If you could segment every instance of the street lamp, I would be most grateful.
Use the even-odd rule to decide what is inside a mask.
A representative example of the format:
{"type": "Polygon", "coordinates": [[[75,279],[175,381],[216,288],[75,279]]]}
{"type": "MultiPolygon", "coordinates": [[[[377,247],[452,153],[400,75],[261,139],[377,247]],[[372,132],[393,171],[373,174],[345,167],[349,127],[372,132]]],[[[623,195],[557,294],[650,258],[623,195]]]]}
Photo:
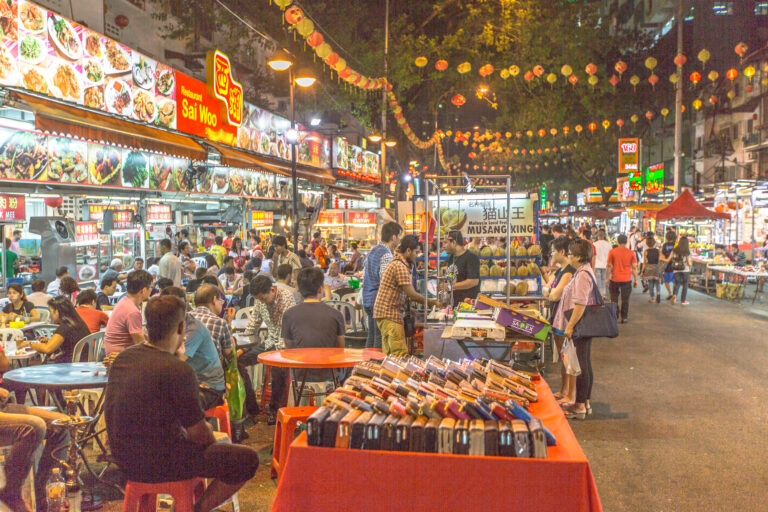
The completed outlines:
{"type": "Polygon", "coordinates": [[[381,141],[383,137],[381,135],[377,134],[373,134],[367,137],[372,142],[377,143],[381,141]]]}
{"type": "Polygon", "coordinates": [[[384,143],[386,147],[391,148],[395,147],[397,144],[398,143],[394,140],[388,140],[384,142],[384,143]]]}
{"type": "Polygon", "coordinates": [[[291,146],[292,210],[292,218],[297,222],[293,222],[289,219],[288,226],[292,228],[292,235],[294,247],[298,248],[298,198],[297,175],[297,154],[298,132],[295,125],[294,90],[296,85],[303,88],[307,88],[312,86],[316,82],[316,78],[310,69],[306,68],[301,68],[295,74],[293,71],[293,61],[290,54],[285,49],[280,49],[274,53],[268,64],[274,71],[289,71],[290,111],[290,124],[291,128],[287,134],[288,141],[291,146]]]}

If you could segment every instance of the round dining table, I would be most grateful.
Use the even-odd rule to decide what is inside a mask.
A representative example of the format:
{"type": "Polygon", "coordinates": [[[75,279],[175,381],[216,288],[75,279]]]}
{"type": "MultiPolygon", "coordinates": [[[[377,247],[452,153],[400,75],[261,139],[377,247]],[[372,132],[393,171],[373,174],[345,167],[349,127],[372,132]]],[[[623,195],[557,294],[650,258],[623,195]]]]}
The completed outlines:
{"type": "Polygon", "coordinates": [[[7,372],[3,376],[3,380],[27,387],[32,387],[56,390],[89,389],[106,387],[107,381],[106,367],[100,362],[79,362],[75,363],[54,363],[15,369],[7,372]]]}
{"type": "Polygon", "coordinates": [[[295,348],[269,351],[258,354],[258,361],[268,366],[288,368],[293,387],[294,403],[298,404],[302,396],[309,370],[314,369],[330,369],[335,387],[339,387],[338,377],[332,369],[351,368],[361,362],[373,359],[381,360],[385,357],[381,349],[356,349],[332,347],[314,347],[312,348],[295,348]],[[297,370],[301,372],[300,379],[295,378],[297,370]]]}

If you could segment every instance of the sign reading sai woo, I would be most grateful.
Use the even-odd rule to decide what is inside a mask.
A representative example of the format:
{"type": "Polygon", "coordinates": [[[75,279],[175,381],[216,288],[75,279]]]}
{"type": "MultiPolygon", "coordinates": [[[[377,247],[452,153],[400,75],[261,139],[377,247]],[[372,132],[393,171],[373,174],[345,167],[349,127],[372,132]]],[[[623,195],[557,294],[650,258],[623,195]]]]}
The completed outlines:
{"type": "Polygon", "coordinates": [[[435,211],[435,215],[440,214],[440,230],[442,235],[451,230],[459,229],[465,238],[489,236],[506,236],[508,226],[511,236],[530,236],[535,234],[533,203],[532,199],[509,199],[509,209],[507,209],[507,195],[464,195],[454,196],[446,200],[441,200],[439,212],[435,211]]]}
{"type": "Polygon", "coordinates": [[[243,104],[243,90],[242,85],[233,79],[231,62],[227,55],[217,49],[208,52],[207,57],[207,82],[209,93],[222,101],[222,108],[221,113],[223,118],[231,125],[237,127],[241,126],[242,122],[243,104]]]}
{"type": "Polygon", "coordinates": [[[618,140],[619,173],[627,173],[637,171],[639,170],[640,143],[638,138],[625,138],[618,140]]]}

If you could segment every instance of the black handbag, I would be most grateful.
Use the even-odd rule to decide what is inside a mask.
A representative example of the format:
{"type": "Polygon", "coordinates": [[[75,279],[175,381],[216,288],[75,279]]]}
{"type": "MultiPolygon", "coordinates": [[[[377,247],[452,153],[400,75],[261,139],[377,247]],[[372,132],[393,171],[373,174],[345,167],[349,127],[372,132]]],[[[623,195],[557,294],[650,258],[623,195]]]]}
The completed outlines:
{"type": "Polygon", "coordinates": [[[674,272],[684,271],[686,266],[685,260],[682,258],[678,258],[676,255],[671,261],[671,270],[674,272]]]}
{"type": "MultiPolygon", "coordinates": [[[[619,335],[618,325],[617,304],[612,302],[606,304],[603,300],[598,288],[595,278],[590,274],[593,281],[593,295],[596,305],[586,306],[584,313],[574,328],[573,338],[587,338],[600,337],[615,338],[619,335]]],[[[564,312],[566,319],[570,320],[573,311],[572,309],[564,312]]]]}

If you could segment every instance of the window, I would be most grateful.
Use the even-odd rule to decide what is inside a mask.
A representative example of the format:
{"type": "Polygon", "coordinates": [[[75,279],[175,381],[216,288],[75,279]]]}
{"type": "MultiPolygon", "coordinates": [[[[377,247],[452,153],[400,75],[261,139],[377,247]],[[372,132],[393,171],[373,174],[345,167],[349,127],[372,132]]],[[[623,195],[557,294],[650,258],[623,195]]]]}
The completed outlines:
{"type": "Polygon", "coordinates": [[[739,124],[737,123],[732,126],[732,133],[731,140],[738,140],[739,134],[739,124]]]}
{"type": "Polygon", "coordinates": [[[753,133],[754,127],[754,120],[750,119],[746,121],[746,135],[749,135],[753,133]]]}
{"type": "Polygon", "coordinates": [[[755,2],[754,13],[757,16],[768,16],[768,1],[759,0],[755,2]]]}
{"type": "Polygon", "coordinates": [[[740,80],[734,80],[733,85],[734,83],[734,93],[736,97],[740,96],[740,88],[741,90],[740,84],[740,80]]]}
{"type": "Polygon", "coordinates": [[[729,15],[733,14],[733,7],[734,1],[729,1],[713,0],[713,11],[715,15],[729,15]]]}

